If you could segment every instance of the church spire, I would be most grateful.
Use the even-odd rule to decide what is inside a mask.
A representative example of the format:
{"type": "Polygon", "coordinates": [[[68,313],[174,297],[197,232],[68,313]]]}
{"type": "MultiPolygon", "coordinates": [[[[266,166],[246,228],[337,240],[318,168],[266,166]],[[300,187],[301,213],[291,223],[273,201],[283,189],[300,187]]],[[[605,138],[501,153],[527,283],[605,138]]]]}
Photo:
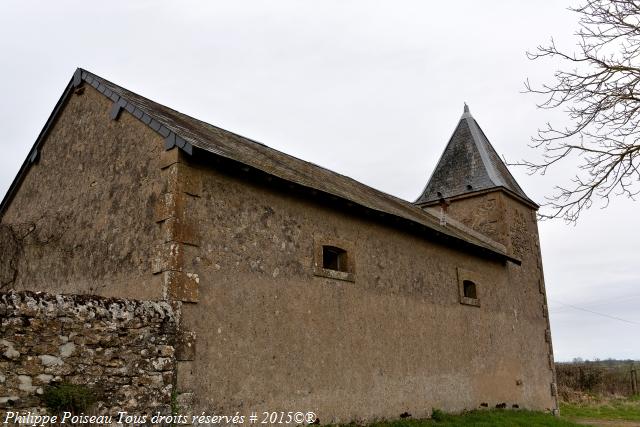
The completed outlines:
{"type": "Polygon", "coordinates": [[[445,149],[432,175],[420,196],[415,203],[422,206],[433,204],[443,199],[465,195],[495,188],[501,188],[530,205],[537,206],[524,192],[517,183],[471,114],[468,104],[464,103],[463,113],[458,124],[445,149]]]}

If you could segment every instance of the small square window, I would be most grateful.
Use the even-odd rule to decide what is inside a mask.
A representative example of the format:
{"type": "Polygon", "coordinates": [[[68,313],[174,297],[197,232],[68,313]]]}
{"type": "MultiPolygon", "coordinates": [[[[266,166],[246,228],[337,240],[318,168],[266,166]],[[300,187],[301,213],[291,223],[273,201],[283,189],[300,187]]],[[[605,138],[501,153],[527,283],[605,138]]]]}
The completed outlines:
{"type": "Polygon", "coordinates": [[[353,282],[355,281],[355,265],[354,246],[352,242],[340,239],[314,234],[314,248],[313,271],[314,275],[334,279],[353,282]]]}
{"type": "Polygon", "coordinates": [[[477,296],[476,285],[473,281],[469,280],[463,280],[463,294],[465,298],[468,298],[477,299],[477,296]]]}
{"type": "Polygon", "coordinates": [[[322,246],[323,268],[331,270],[339,271],[344,272],[348,272],[347,256],[347,252],[343,249],[333,246],[322,246]]]}
{"type": "Polygon", "coordinates": [[[474,272],[458,268],[457,271],[458,279],[459,299],[461,304],[480,307],[480,301],[479,297],[480,291],[479,286],[482,282],[481,276],[474,272]]]}

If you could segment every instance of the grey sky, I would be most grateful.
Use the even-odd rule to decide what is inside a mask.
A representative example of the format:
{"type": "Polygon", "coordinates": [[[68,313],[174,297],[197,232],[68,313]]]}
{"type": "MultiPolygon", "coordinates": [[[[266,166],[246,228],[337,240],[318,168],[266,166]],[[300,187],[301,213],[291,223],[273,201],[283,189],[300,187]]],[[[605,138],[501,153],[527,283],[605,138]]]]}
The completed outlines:
{"type": "MultiPolygon", "coordinates": [[[[524,52],[554,36],[560,45],[572,47],[576,18],[562,1],[475,1],[437,2],[415,1],[181,1],[48,1],[3,0],[0,6],[0,94],[0,127],[2,131],[0,167],[0,194],[4,194],[75,68],[80,66],[136,92],[198,118],[347,175],[386,192],[412,201],[419,194],[462,113],[463,100],[470,104],[471,111],[499,153],[512,160],[538,155],[527,147],[530,136],[547,121],[563,122],[562,113],[536,110],[534,97],[520,93],[527,76],[533,82],[549,81],[555,64],[527,61],[524,52]]],[[[640,204],[616,199],[605,211],[592,207],[575,227],[558,222],[541,224],[540,228],[556,358],[640,358],[640,331],[640,228],[634,215],[640,204]],[[630,323],[571,308],[567,304],[637,323],[630,323]]],[[[521,170],[511,170],[529,196],[540,203],[556,183],[564,182],[573,175],[569,164],[544,176],[528,176],[521,170]]]]}

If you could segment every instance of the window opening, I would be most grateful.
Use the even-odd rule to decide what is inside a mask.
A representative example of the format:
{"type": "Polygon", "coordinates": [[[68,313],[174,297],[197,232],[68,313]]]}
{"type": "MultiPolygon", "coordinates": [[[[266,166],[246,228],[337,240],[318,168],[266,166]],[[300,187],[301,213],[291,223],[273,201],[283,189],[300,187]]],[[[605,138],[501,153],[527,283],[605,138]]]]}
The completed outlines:
{"type": "Polygon", "coordinates": [[[346,272],[348,271],[347,262],[347,252],[340,248],[333,246],[323,246],[322,250],[323,260],[323,268],[337,271],[346,272]]]}
{"type": "Polygon", "coordinates": [[[472,281],[468,280],[464,280],[463,283],[463,293],[464,297],[468,298],[477,299],[477,293],[476,284],[472,281]]]}

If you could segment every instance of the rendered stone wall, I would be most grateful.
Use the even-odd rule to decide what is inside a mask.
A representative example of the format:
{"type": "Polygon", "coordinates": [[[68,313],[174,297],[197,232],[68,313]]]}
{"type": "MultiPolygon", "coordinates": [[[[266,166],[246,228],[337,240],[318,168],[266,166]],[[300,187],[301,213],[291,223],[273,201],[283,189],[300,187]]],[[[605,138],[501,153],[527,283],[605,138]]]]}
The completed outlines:
{"type": "Polygon", "coordinates": [[[530,409],[554,410],[547,329],[536,261],[528,258],[522,266],[506,264],[466,253],[388,225],[319,203],[313,198],[298,197],[263,181],[220,167],[219,172],[196,159],[186,165],[202,180],[199,195],[183,201],[184,217],[199,245],[182,243],[183,268],[198,277],[197,298],[183,301],[180,325],[196,335],[195,358],[177,369],[177,393],[193,393],[193,413],[214,408],[226,414],[244,410],[271,411],[312,410],[323,423],[395,418],[406,411],[416,417],[428,416],[432,407],[454,412],[504,404],[530,409]],[[355,266],[352,280],[340,280],[315,274],[317,243],[335,245],[348,250],[355,266]],[[479,307],[460,303],[458,271],[473,272],[478,284],[479,307]]]}
{"type": "Polygon", "coordinates": [[[550,390],[557,408],[557,388],[555,378],[555,369],[546,295],[541,251],[535,211],[502,191],[498,190],[483,194],[470,196],[453,200],[448,208],[447,215],[456,219],[477,231],[485,234],[505,245],[510,255],[521,260],[521,266],[509,265],[509,282],[513,284],[514,291],[511,298],[518,299],[519,316],[532,317],[541,314],[544,330],[538,330],[531,338],[538,341],[544,336],[543,346],[536,346],[536,351],[544,353],[546,358],[536,358],[540,364],[538,372],[551,377],[552,382],[550,390]]]}
{"type": "Polygon", "coordinates": [[[160,412],[164,414],[170,413],[174,378],[176,320],[171,306],[163,302],[138,301],[81,295],[53,295],[41,293],[11,291],[0,293],[0,416],[9,411],[47,412],[41,398],[47,386],[64,383],[85,385],[97,399],[91,411],[96,414],[114,414],[120,411],[139,414],[160,412]]]}
{"type": "Polygon", "coordinates": [[[163,138],[129,114],[121,114],[117,121],[108,116],[113,103],[90,86],[70,97],[40,149],[38,162],[33,164],[22,181],[18,192],[0,218],[0,270],[0,290],[35,290],[53,293],[87,294],[144,300],[162,300],[161,276],[151,275],[152,259],[156,246],[165,243],[160,229],[153,221],[154,209],[159,195],[165,192],[159,164],[163,145],[163,138]]]}

